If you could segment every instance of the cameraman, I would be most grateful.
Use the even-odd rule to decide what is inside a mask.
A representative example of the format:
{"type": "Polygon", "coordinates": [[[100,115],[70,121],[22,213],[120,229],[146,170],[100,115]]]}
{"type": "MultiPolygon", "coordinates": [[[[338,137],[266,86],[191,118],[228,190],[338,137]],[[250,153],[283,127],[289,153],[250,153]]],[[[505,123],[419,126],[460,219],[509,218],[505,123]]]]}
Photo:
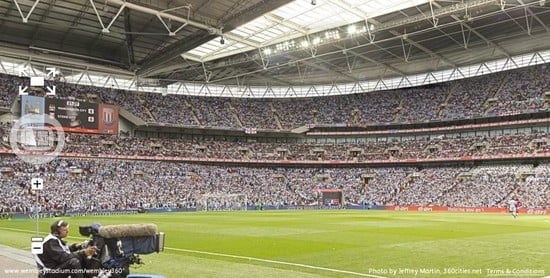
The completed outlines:
{"type": "Polygon", "coordinates": [[[69,246],[67,244],[63,239],[68,236],[69,228],[69,224],[63,220],[57,220],[50,227],[51,233],[43,240],[43,253],[38,255],[39,263],[45,273],[44,277],[65,277],[80,278],[84,277],[84,267],[83,263],[86,258],[95,254],[95,247],[91,246],[84,247],[82,244],[73,244],[69,246]]]}

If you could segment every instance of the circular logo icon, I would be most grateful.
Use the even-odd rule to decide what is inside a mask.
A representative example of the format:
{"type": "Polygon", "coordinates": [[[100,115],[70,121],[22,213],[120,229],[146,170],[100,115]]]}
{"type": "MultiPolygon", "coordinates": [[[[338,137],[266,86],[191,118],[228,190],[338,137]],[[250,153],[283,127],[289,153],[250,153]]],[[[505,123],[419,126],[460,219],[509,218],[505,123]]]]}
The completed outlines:
{"type": "Polygon", "coordinates": [[[61,124],[54,118],[48,115],[42,114],[26,114],[19,119],[12,127],[10,133],[10,145],[13,152],[20,159],[27,163],[36,165],[48,163],[56,158],[63,149],[65,142],[65,135],[61,124]]]}

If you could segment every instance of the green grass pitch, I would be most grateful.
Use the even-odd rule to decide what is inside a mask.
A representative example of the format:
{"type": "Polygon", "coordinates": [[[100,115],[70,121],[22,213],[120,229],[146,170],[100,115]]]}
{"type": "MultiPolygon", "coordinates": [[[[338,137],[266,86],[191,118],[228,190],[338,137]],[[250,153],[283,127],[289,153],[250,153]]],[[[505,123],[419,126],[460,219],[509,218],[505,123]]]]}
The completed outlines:
{"type": "MultiPolygon", "coordinates": [[[[71,230],[68,241],[72,243],[86,239],[78,234],[78,226],[99,223],[103,225],[131,223],[155,223],[166,235],[165,252],[143,256],[144,265],[132,268],[131,274],[143,273],[158,274],[169,277],[425,277],[550,277],[550,215],[520,215],[516,220],[507,214],[494,214],[374,211],[329,210],[325,211],[269,211],[142,214],[137,215],[63,218],[71,223],[71,230]]],[[[20,220],[0,220],[0,244],[30,251],[30,237],[35,235],[36,223],[33,219],[20,220]]],[[[41,235],[45,235],[53,219],[41,219],[40,224],[41,235]]]]}

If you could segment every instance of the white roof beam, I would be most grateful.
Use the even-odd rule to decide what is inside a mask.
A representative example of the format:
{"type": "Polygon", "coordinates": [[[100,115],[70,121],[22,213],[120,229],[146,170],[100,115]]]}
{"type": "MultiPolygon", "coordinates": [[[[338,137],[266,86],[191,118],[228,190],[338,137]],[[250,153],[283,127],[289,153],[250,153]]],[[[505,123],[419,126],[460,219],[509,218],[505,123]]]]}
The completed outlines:
{"type": "MultiPolygon", "coordinates": [[[[461,26],[462,27],[466,28],[466,29],[480,38],[488,44],[494,47],[498,50],[504,54],[505,54],[509,59],[510,55],[506,50],[496,43],[488,39],[480,33],[470,26],[466,22],[455,15],[451,15],[451,16],[455,21],[460,22],[461,26]]],[[[466,18],[470,18],[470,16],[467,12],[467,8],[465,11],[466,18]]],[[[436,7],[441,8],[441,6],[437,3],[435,2],[433,3],[436,7]]],[[[467,47],[467,42],[465,38],[464,45],[466,49],[467,47]]],[[[464,35],[464,29],[463,31],[463,37],[464,35]]]]}
{"type": "MultiPolygon", "coordinates": [[[[530,7],[528,7],[526,8],[529,14],[547,31],[545,32],[550,32],[550,28],[547,26],[546,25],[539,17],[534,14],[530,7]]],[[[520,4],[525,5],[525,3],[521,0],[517,0],[520,4]]],[[[540,3],[543,3],[542,0],[541,1],[540,3]]]]}
{"type": "Polygon", "coordinates": [[[390,70],[403,76],[406,75],[405,73],[394,67],[378,61],[368,57],[362,54],[360,54],[352,50],[348,50],[343,47],[339,45],[336,45],[336,47],[342,49],[342,51],[346,51],[346,52],[351,54],[362,59],[375,64],[379,66],[381,66],[390,70]]]}
{"type": "Polygon", "coordinates": [[[308,30],[297,24],[290,21],[284,20],[277,16],[271,13],[269,13],[264,15],[264,16],[267,20],[284,26],[294,30],[305,35],[308,33],[308,30]]]}
{"type": "Polygon", "coordinates": [[[21,9],[19,5],[18,0],[13,0],[22,19],[23,24],[24,23],[28,23],[28,20],[29,18],[32,14],[34,10],[40,1],[41,0],[36,0],[32,6],[30,10],[26,16],[24,15],[22,10],[21,9]]]}
{"type": "Polygon", "coordinates": [[[218,28],[198,22],[168,13],[166,12],[153,9],[122,0],[105,0],[106,2],[126,7],[126,8],[152,15],[157,16],[179,22],[183,24],[187,24],[195,27],[201,29],[207,30],[213,34],[222,35],[222,29],[218,28]]]}

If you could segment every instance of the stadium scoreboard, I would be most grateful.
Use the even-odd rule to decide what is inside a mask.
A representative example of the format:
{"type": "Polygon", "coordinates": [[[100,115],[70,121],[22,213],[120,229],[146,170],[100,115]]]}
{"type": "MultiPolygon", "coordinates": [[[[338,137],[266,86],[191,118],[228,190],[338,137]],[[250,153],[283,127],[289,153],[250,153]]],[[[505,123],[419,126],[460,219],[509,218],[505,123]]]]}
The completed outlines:
{"type": "Polygon", "coordinates": [[[63,127],[90,129],[98,129],[98,105],[94,103],[75,100],[68,100],[48,98],[46,100],[47,114],[59,121],[63,127]]]}
{"type": "Polygon", "coordinates": [[[118,134],[118,106],[93,102],[71,98],[28,96],[22,96],[21,103],[21,116],[28,114],[45,114],[45,117],[50,117],[57,120],[66,131],[73,132],[98,133],[103,134],[118,134]]]}

